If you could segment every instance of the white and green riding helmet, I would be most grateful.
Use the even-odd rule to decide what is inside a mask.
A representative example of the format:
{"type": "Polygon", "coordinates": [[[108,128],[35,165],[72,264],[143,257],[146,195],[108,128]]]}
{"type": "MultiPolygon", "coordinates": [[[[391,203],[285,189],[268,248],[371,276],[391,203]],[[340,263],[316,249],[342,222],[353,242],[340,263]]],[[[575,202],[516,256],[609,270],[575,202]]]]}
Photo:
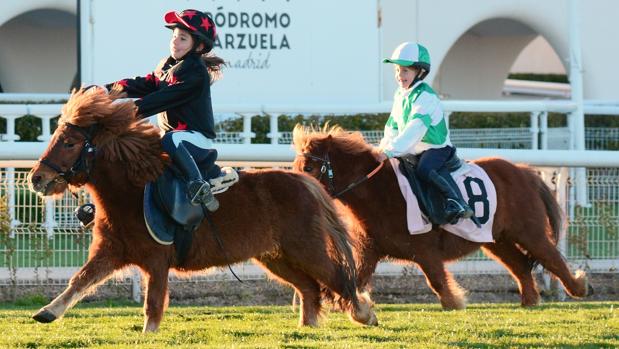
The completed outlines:
{"type": "Polygon", "coordinates": [[[411,66],[419,68],[420,72],[416,79],[416,81],[424,79],[430,71],[431,64],[430,63],[430,56],[428,50],[420,44],[411,42],[404,42],[396,48],[390,58],[384,59],[382,63],[391,63],[403,66],[411,66]]]}

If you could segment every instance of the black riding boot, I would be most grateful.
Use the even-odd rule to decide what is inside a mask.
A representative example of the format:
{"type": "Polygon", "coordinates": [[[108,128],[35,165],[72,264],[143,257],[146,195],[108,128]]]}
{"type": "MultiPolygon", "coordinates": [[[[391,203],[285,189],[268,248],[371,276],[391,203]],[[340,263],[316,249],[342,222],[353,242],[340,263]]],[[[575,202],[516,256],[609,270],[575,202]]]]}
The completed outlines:
{"type": "Polygon", "coordinates": [[[203,179],[199,169],[196,164],[194,159],[182,143],[178,147],[172,159],[174,163],[183,174],[187,183],[188,195],[193,205],[204,205],[208,210],[212,212],[218,209],[219,205],[218,201],[211,192],[209,183],[203,179]]]}
{"type": "Polygon", "coordinates": [[[432,170],[429,177],[431,181],[443,194],[446,200],[445,211],[447,220],[452,224],[455,224],[459,218],[467,219],[472,217],[474,214],[473,210],[462,200],[458,194],[446,179],[441,176],[436,170],[432,170]]]}

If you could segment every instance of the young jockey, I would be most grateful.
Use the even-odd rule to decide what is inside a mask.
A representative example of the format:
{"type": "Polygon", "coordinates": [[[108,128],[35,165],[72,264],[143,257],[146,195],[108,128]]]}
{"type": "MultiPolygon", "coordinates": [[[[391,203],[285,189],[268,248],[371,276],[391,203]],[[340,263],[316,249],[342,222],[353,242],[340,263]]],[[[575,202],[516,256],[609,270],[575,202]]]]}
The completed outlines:
{"type": "MultiPolygon", "coordinates": [[[[182,171],[187,183],[189,197],[194,205],[203,205],[212,212],[218,208],[218,202],[212,193],[219,193],[238,180],[238,176],[232,168],[220,168],[213,164],[208,171],[210,181],[205,181],[197,165],[203,162],[214,162],[217,153],[212,149],[212,141],[215,137],[214,120],[212,108],[210,86],[220,76],[220,68],[224,61],[219,57],[207,54],[212,50],[216,35],[216,28],[212,19],[200,11],[188,9],[179,13],[169,12],[164,15],[165,26],[173,30],[170,42],[170,56],[161,60],[154,72],[145,76],[121,80],[105,86],[108,90],[119,89],[130,97],[139,99],[135,101],[138,114],[142,117],[147,117],[158,113],[158,125],[165,134],[162,139],[163,148],[170,156],[174,164],[182,171]]],[[[82,224],[88,225],[94,217],[94,206],[87,204],[79,208],[76,213],[82,224]],[[89,214],[80,211],[93,211],[89,214]]]]}
{"type": "Polygon", "coordinates": [[[395,94],[391,113],[384,128],[384,136],[379,146],[383,154],[382,160],[389,158],[410,154],[416,155],[419,160],[416,170],[416,175],[423,180],[436,186],[447,200],[445,210],[448,221],[454,222],[459,218],[470,218],[473,214],[472,209],[463,201],[449,182],[440,175],[439,170],[454,153],[456,149],[452,146],[440,99],[430,86],[422,81],[430,71],[430,58],[427,49],[418,43],[406,42],[398,46],[393,53],[390,59],[384,59],[383,63],[393,63],[395,70],[395,78],[398,84],[398,88],[395,94]]]}

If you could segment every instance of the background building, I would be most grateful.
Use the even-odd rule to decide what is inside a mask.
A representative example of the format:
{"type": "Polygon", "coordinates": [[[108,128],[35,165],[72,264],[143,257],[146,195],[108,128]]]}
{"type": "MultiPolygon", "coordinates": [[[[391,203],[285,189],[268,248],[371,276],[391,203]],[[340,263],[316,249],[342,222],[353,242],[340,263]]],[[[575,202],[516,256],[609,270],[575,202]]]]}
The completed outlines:
{"type": "MultiPolygon", "coordinates": [[[[562,74],[569,71],[569,0],[507,0],[503,1],[479,0],[468,2],[453,0],[342,0],[337,2],[322,0],[309,2],[294,0],[187,1],[141,0],[128,1],[114,0],[24,0],[19,2],[5,1],[0,4],[0,85],[5,93],[64,93],[77,83],[104,83],[132,75],[147,74],[166,53],[169,31],[162,26],[162,15],[166,10],[192,7],[211,12],[219,26],[220,44],[216,52],[231,62],[224,80],[215,87],[216,100],[225,103],[374,103],[390,100],[394,89],[391,67],[379,63],[402,41],[416,40],[427,46],[431,52],[433,69],[428,79],[443,96],[450,99],[503,99],[503,87],[510,72],[562,74]],[[248,16],[244,26],[241,16],[248,16]]],[[[613,24],[613,17],[619,10],[619,3],[609,0],[597,0],[579,4],[578,33],[581,37],[584,99],[617,100],[619,96],[614,85],[619,76],[614,66],[619,56],[619,48],[602,39],[619,34],[619,27],[613,24]]]]}

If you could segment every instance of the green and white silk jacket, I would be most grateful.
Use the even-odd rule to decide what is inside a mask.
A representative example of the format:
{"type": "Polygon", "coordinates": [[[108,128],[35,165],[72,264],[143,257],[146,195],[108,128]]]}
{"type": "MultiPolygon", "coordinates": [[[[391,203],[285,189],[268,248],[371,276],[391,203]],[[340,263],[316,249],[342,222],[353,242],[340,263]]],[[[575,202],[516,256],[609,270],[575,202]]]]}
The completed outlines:
{"type": "Polygon", "coordinates": [[[419,81],[412,87],[408,89],[398,88],[395,94],[391,113],[385,125],[384,136],[380,144],[380,148],[389,158],[409,154],[417,154],[432,148],[440,148],[452,145],[450,140],[449,133],[440,99],[431,87],[423,81],[419,81]]]}

